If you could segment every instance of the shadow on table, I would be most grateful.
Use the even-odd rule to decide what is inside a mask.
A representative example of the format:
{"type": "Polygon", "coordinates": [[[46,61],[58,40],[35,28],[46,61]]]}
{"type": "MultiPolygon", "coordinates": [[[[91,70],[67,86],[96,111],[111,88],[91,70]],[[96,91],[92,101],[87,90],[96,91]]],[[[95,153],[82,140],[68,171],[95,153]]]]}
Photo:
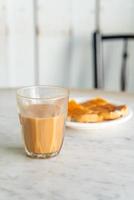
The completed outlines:
{"type": "Polygon", "coordinates": [[[3,152],[3,154],[14,155],[21,155],[22,156],[23,155],[24,157],[25,151],[24,153],[24,148],[20,146],[4,146],[0,144],[0,152],[3,152]]]}

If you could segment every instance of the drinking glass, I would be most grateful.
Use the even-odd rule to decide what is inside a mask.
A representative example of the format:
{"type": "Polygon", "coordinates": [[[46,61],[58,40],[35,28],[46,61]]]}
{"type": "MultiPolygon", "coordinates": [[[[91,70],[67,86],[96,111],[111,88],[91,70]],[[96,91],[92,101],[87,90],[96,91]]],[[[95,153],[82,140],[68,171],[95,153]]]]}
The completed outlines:
{"type": "Polygon", "coordinates": [[[30,86],[32,87],[27,87],[17,90],[17,100],[19,119],[24,140],[24,143],[26,154],[31,157],[42,158],[47,158],[55,156],[60,152],[62,145],[64,137],[64,133],[65,121],[67,114],[68,98],[69,94],[68,89],[54,86],[30,86]]]}

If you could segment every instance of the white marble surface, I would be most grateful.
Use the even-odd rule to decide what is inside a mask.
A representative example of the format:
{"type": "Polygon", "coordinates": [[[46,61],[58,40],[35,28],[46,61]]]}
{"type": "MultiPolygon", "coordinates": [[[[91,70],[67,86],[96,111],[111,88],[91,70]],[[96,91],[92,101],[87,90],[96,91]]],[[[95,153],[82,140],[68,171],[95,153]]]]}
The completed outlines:
{"type": "MultiPolygon", "coordinates": [[[[84,200],[134,200],[134,118],[122,125],[100,130],[88,131],[78,131],[67,129],[63,148],[59,156],[51,159],[45,160],[32,159],[25,156],[22,143],[21,136],[18,124],[18,120],[16,112],[15,91],[13,90],[7,90],[1,89],[0,92],[0,200],[6,200],[10,199],[17,200],[84,200]]],[[[97,96],[102,95],[116,100],[120,100],[130,105],[134,109],[134,95],[113,93],[94,92],[90,91],[90,94],[97,96]]],[[[81,93],[81,95],[85,95],[88,91],[81,93]]],[[[77,91],[75,95],[79,95],[77,91]]]]}

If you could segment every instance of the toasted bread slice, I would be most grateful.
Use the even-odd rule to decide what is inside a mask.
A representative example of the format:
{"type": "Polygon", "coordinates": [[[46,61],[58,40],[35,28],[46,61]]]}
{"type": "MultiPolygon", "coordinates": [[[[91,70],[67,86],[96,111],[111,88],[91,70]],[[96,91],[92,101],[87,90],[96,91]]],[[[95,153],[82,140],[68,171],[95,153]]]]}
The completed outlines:
{"type": "Polygon", "coordinates": [[[100,122],[108,120],[113,120],[121,117],[127,114],[128,110],[127,106],[125,105],[116,106],[116,105],[110,103],[104,99],[98,98],[90,100],[89,100],[83,103],[79,104],[77,102],[73,100],[69,102],[68,116],[71,121],[83,122],[87,123],[88,122],[100,122]]]}
{"type": "Polygon", "coordinates": [[[103,119],[102,117],[97,114],[94,114],[87,109],[88,108],[81,107],[79,108],[77,107],[71,111],[68,115],[68,120],[70,121],[85,122],[91,122],[102,121],[103,119]]]}

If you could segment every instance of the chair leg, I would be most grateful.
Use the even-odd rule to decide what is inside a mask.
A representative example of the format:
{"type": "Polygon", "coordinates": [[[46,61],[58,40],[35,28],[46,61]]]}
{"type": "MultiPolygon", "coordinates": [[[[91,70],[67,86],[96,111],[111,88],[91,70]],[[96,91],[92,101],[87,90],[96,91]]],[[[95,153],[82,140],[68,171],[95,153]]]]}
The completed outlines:
{"type": "Polygon", "coordinates": [[[100,35],[99,31],[95,31],[97,32],[94,32],[93,37],[93,46],[94,56],[93,54],[94,60],[94,87],[97,88],[103,88],[104,86],[104,75],[102,61],[102,42],[101,33],[100,35]]]}
{"type": "Polygon", "coordinates": [[[94,88],[98,88],[98,78],[97,63],[97,34],[95,31],[93,34],[93,57],[94,61],[93,59],[94,63],[94,70],[93,68],[94,74],[94,88]]]}
{"type": "Polygon", "coordinates": [[[128,41],[126,38],[124,41],[123,54],[123,56],[121,70],[121,90],[124,91],[126,90],[126,70],[127,64],[128,52],[127,54],[128,46],[128,41]]]}

